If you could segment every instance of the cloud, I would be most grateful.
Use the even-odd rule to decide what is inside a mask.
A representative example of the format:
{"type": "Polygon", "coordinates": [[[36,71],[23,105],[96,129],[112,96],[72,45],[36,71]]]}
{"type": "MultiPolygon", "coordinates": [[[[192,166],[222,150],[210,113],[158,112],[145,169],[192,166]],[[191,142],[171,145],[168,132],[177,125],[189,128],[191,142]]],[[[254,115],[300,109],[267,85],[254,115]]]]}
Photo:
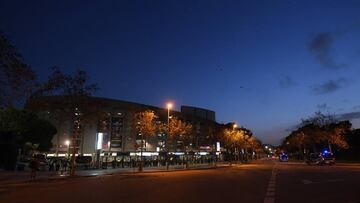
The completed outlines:
{"type": "Polygon", "coordinates": [[[346,64],[341,63],[337,63],[333,56],[331,52],[334,41],[334,34],[333,34],[329,32],[324,32],[316,35],[310,42],[308,46],[309,51],[314,55],[315,59],[323,68],[336,70],[341,68],[346,67],[346,64]]]}
{"type": "Polygon", "coordinates": [[[360,112],[351,112],[349,113],[339,114],[338,117],[339,120],[352,120],[360,118],[360,112]]]}
{"type": "Polygon", "coordinates": [[[339,78],[341,79],[334,80],[330,80],[325,82],[325,83],[312,87],[312,92],[316,94],[325,94],[332,93],[340,89],[345,85],[343,84],[347,81],[343,78],[339,78]]]}
{"type": "Polygon", "coordinates": [[[294,80],[289,76],[286,76],[282,77],[279,81],[279,83],[280,87],[285,88],[287,88],[292,87],[296,85],[296,81],[294,80]]]}

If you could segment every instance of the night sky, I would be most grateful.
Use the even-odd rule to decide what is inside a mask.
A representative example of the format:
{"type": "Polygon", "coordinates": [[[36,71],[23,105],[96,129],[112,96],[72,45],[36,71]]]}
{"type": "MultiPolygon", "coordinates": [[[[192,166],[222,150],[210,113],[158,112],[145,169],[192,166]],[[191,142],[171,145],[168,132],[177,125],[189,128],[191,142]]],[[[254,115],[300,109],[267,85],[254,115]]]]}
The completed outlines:
{"type": "MultiPolygon", "coordinates": [[[[360,1],[313,1],[298,0],[290,1],[232,1],[220,0],[186,1],[182,0],[160,1],[119,1],[30,1],[2,0],[0,4],[0,28],[17,48],[27,62],[39,74],[39,78],[44,80],[50,72],[50,67],[56,65],[66,72],[70,73],[77,68],[85,69],[90,76],[90,81],[98,83],[100,88],[96,96],[125,100],[163,107],[168,100],[174,101],[178,110],[182,104],[206,108],[216,111],[217,122],[237,121],[238,125],[252,129],[255,135],[266,143],[278,144],[301,119],[309,116],[318,110],[339,115],[340,118],[360,118],[360,80],[360,1]]],[[[358,123],[355,119],[354,127],[359,127],[358,123]]]]}

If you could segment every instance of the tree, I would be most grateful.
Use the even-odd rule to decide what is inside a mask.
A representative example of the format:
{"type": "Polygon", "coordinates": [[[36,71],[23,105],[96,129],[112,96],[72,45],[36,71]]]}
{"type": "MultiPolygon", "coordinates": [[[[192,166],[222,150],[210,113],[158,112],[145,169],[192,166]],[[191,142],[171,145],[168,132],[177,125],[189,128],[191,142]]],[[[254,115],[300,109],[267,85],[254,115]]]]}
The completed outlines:
{"type": "Polygon", "coordinates": [[[20,149],[25,148],[30,145],[35,149],[40,151],[44,151],[48,150],[51,146],[51,141],[53,137],[56,133],[56,128],[52,124],[45,120],[38,118],[38,116],[32,113],[30,113],[24,110],[20,110],[9,108],[5,110],[0,110],[0,148],[1,152],[0,153],[1,159],[0,167],[4,167],[6,169],[14,169],[18,152],[17,150],[20,149]]]}
{"type": "Polygon", "coordinates": [[[248,159],[248,151],[254,152],[256,149],[259,153],[261,151],[257,148],[259,145],[260,141],[257,140],[253,135],[253,134],[250,129],[248,129],[244,127],[236,127],[236,123],[229,123],[227,124],[222,126],[222,132],[220,131],[219,137],[224,143],[224,145],[226,149],[226,153],[227,157],[230,161],[230,165],[232,160],[236,160],[247,161],[248,159]]]}
{"type": "Polygon", "coordinates": [[[16,47],[11,44],[4,34],[0,32],[0,90],[0,109],[3,108],[14,107],[14,105],[19,105],[21,102],[26,100],[26,99],[36,86],[36,74],[29,65],[25,64],[21,55],[17,51],[16,47]]]}
{"type": "Polygon", "coordinates": [[[291,131],[290,135],[285,138],[282,144],[283,148],[285,148],[288,152],[297,151],[298,153],[298,158],[301,159],[305,145],[305,135],[301,130],[297,130],[292,132],[291,131]]]}
{"type": "Polygon", "coordinates": [[[288,136],[285,139],[283,143],[283,147],[289,149],[297,148],[299,152],[299,155],[302,154],[302,149],[305,152],[311,149],[315,152],[320,148],[327,146],[332,154],[334,145],[338,149],[344,149],[348,148],[348,143],[347,143],[345,135],[351,131],[351,123],[348,121],[338,121],[335,116],[329,115],[325,115],[320,112],[316,112],[314,116],[310,117],[307,119],[303,119],[298,129],[294,131],[288,136]]]}
{"type": "Polygon", "coordinates": [[[349,147],[349,145],[347,141],[345,136],[351,132],[351,128],[352,124],[348,121],[340,121],[342,122],[335,123],[329,124],[331,125],[326,126],[326,130],[328,133],[327,135],[328,139],[328,143],[330,152],[332,152],[333,151],[331,146],[333,145],[340,149],[348,149],[349,147]]]}
{"type": "Polygon", "coordinates": [[[346,140],[349,146],[350,147],[346,150],[343,150],[338,152],[337,155],[338,156],[344,159],[360,161],[360,129],[354,129],[346,135],[346,140]]]}
{"type": "Polygon", "coordinates": [[[258,139],[254,137],[255,141],[254,148],[256,154],[256,158],[258,158],[260,154],[264,152],[264,150],[262,142],[258,139]]]}
{"type": "Polygon", "coordinates": [[[84,122],[84,118],[86,118],[86,114],[90,114],[92,108],[96,109],[96,105],[88,103],[88,97],[92,95],[98,88],[96,83],[92,83],[88,84],[88,77],[86,72],[82,70],[78,70],[72,75],[63,73],[58,67],[54,67],[52,73],[49,77],[47,81],[41,84],[37,90],[31,95],[31,100],[36,101],[37,98],[47,96],[62,96],[65,101],[61,105],[55,106],[51,106],[51,104],[46,104],[46,99],[43,100],[43,103],[38,103],[38,105],[46,105],[60,113],[68,115],[66,117],[73,121],[74,123],[72,131],[72,139],[70,148],[72,148],[71,164],[71,168],[70,175],[75,175],[75,154],[77,153],[77,149],[80,144],[81,140],[82,126],[84,122]]]}
{"type": "Polygon", "coordinates": [[[228,128],[224,129],[224,142],[226,146],[230,161],[230,165],[231,164],[231,160],[237,160],[238,157],[239,159],[239,147],[244,145],[243,132],[235,128],[231,129],[228,128]]]}
{"type": "Polygon", "coordinates": [[[253,136],[252,136],[247,139],[247,146],[250,150],[252,159],[256,158],[257,155],[261,153],[263,150],[261,141],[256,138],[253,136]],[[253,155],[254,152],[256,156],[255,157],[253,155]]]}
{"type": "MultiPolygon", "coordinates": [[[[192,131],[192,125],[185,122],[175,117],[173,117],[170,119],[169,126],[169,134],[168,139],[173,140],[175,140],[174,139],[182,142],[182,149],[186,155],[185,154],[186,160],[186,167],[188,167],[188,157],[186,153],[186,147],[190,144],[191,140],[192,131]]],[[[167,163],[167,167],[168,169],[168,165],[167,163]]]]}
{"type": "Polygon", "coordinates": [[[184,140],[188,141],[192,132],[192,125],[185,122],[175,117],[173,117],[170,119],[169,126],[169,138],[171,139],[175,139],[184,140]]]}
{"type": "Polygon", "coordinates": [[[143,156],[144,140],[144,136],[146,140],[146,137],[153,136],[158,130],[158,126],[156,122],[156,118],[157,118],[154,112],[148,110],[143,112],[139,112],[135,114],[135,122],[133,122],[135,125],[136,130],[137,128],[137,133],[141,136],[140,153],[140,158],[139,171],[143,171],[143,156]]]}
{"type": "Polygon", "coordinates": [[[325,115],[320,112],[316,112],[314,116],[302,121],[302,125],[307,124],[301,128],[306,129],[308,135],[313,135],[310,137],[308,137],[309,144],[315,145],[316,144],[322,145],[327,144],[329,149],[331,153],[333,152],[332,145],[340,149],[344,149],[349,148],[345,138],[346,133],[350,132],[351,128],[351,123],[348,121],[339,121],[332,115],[325,115]]]}

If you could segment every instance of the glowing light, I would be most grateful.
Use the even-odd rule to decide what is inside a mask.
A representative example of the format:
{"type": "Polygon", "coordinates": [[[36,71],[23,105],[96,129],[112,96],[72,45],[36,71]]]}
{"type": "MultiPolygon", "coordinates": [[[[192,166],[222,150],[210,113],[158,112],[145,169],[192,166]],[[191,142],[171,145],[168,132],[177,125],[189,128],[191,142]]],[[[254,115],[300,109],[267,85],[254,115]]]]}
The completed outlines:
{"type": "Polygon", "coordinates": [[[167,108],[170,109],[174,106],[173,105],[172,103],[167,103],[167,108]]]}
{"type": "MultiPolygon", "coordinates": [[[[146,156],[156,156],[160,154],[157,152],[143,152],[143,154],[141,155],[146,156]]],[[[131,156],[139,156],[142,154],[140,152],[134,153],[135,152],[131,152],[130,155],[131,156]]]]}
{"type": "Polygon", "coordinates": [[[101,133],[97,133],[97,142],[96,149],[98,150],[102,149],[103,135],[103,133],[99,132],[101,133]]]}
{"type": "Polygon", "coordinates": [[[66,146],[69,146],[70,145],[70,141],[68,140],[66,140],[65,143],[66,146]]]}
{"type": "Polygon", "coordinates": [[[216,151],[219,152],[220,150],[220,142],[216,142],[216,151]]]}

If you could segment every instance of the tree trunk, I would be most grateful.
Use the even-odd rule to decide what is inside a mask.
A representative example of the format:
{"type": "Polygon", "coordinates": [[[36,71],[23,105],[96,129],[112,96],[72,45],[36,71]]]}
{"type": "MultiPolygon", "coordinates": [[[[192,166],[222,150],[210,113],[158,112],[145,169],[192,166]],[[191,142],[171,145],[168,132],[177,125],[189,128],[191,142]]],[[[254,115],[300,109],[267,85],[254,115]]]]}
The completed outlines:
{"type": "Polygon", "coordinates": [[[143,145],[144,147],[143,138],[143,133],[141,133],[141,144],[140,159],[139,168],[139,172],[142,172],[143,170],[143,145]]]}
{"type": "Polygon", "coordinates": [[[332,147],[330,142],[328,142],[328,144],[329,150],[332,155],[333,152],[332,147]]]}

